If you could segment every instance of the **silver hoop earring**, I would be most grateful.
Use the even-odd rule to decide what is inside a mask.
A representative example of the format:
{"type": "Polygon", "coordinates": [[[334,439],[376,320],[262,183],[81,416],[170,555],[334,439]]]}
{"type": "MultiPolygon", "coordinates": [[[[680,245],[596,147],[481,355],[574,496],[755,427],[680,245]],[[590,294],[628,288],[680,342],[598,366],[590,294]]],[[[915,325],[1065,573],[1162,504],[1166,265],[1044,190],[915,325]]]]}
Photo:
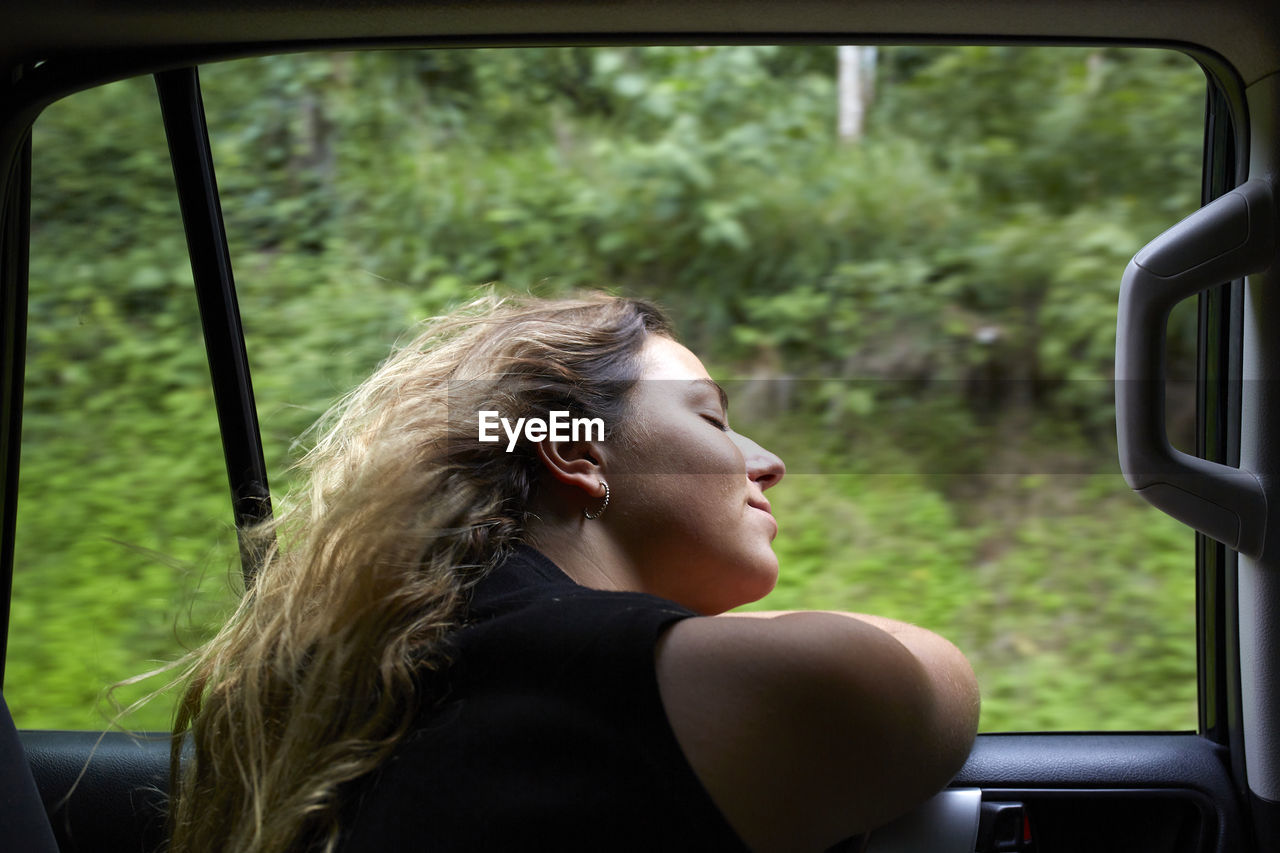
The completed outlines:
{"type": "Polygon", "coordinates": [[[599,481],[605,490],[604,501],[600,508],[593,514],[584,509],[584,515],[586,519],[593,520],[598,519],[603,513],[609,504],[610,496],[610,490],[608,484],[603,481],[599,481]]]}

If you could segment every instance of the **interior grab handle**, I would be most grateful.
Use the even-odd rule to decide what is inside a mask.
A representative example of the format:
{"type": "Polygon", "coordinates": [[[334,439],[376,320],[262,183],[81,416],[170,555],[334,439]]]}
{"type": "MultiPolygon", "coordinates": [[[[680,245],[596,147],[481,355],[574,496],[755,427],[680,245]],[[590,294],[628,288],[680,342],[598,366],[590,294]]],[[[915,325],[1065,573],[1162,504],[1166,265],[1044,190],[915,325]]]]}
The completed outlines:
{"type": "Polygon", "coordinates": [[[1277,219],[1274,192],[1269,180],[1251,180],[1206,206],[1151,241],[1131,259],[1122,279],[1117,326],[1115,370],[1116,419],[1120,467],[1128,484],[1149,503],[1206,535],[1252,558],[1260,557],[1266,540],[1267,496],[1258,477],[1248,471],[1200,459],[1174,449],[1168,440],[1165,421],[1164,356],[1167,322],[1172,307],[1186,297],[1219,284],[1268,269],[1275,258],[1277,219]]]}

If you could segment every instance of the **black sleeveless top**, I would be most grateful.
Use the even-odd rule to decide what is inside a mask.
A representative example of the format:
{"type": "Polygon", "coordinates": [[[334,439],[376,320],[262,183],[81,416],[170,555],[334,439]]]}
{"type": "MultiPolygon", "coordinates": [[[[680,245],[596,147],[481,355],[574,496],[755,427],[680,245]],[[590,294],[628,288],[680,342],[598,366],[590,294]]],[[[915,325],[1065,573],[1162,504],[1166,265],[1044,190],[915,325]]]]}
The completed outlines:
{"type": "Polygon", "coordinates": [[[696,613],[670,601],[647,594],[590,590],[575,583],[541,553],[524,546],[476,586],[463,626],[453,635],[452,663],[428,692],[442,699],[425,703],[412,729],[383,767],[355,785],[344,812],[343,853],[390,853],[401,850],[444,851],[743,851],[747,849],[720,813],[682,753],[661,704],[654,664],[654,646],[663,627],[696,613]]]}

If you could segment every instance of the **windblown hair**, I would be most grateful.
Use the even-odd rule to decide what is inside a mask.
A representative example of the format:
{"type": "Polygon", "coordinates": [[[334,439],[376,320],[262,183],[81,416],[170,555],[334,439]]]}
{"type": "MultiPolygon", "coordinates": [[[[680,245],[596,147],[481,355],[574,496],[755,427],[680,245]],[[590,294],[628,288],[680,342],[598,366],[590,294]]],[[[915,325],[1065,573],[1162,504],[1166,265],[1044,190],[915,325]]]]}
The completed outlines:
{"type": "Polygon", "coordinates": [[[447,635],[456,624],[469,588],[521,541],[539,472],[536,450],[526,442],[509,454],[504,445],[478,441],[477,411],[492,408],[513,419],[567,409],[576,417],[601,417],[613,436],[638,371],[638,354],[648,333],[668,334],[668,322],[654,306],[632,300],[593,295],[564,301],[482,299],[450,316],[435,319],[322,419],[314,446],[300,464],[307,484],[274,520],[248,532],[261,566],[231,618],[215,637],[180,662],[185,688],[175,719],[171,763],[171,852],[331,850],[339,843],[342,786],[368,773],[389,755],[428,696],[422,696],[423,672],[447,666],[447,635]]]}

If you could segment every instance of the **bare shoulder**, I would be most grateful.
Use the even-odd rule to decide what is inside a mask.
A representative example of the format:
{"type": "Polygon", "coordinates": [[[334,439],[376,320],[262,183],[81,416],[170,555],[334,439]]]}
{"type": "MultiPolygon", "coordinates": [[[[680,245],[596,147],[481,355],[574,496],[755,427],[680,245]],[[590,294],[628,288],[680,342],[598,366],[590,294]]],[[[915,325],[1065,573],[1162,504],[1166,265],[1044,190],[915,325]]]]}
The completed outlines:
{"type": "Polygon", "coordinates": [[[977,720],[977,692],[971,669],[957,649],[939,636],[903,623],[849,614],[798,611],[757,618],[733,615],[687,619],[670,627],[656,650],[658,680],[667,715],[686,757],[726,817],[755,851],[816,850],[898,816],[939,789],[958,770],[972,743],[977,720]]]}

